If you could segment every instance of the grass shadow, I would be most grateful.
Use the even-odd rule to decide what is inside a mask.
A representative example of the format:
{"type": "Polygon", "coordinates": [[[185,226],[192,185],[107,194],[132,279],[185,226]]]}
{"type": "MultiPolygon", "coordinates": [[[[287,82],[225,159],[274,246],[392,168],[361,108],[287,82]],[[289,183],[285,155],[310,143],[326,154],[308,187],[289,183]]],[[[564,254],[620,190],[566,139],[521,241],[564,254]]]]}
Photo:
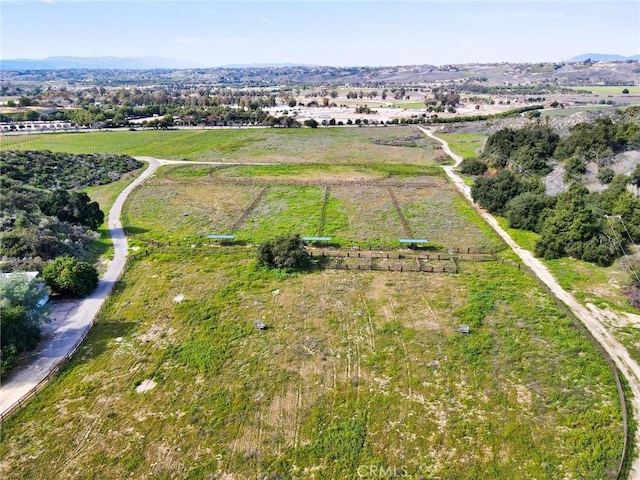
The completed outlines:
{"type": "Polygon", "coordinates": [[[83,362],[89,359],[97,357],[104,353],[107,349],[110,343],[119,338],[123,338],[129,335],[138,326],[137,322],[110,320],[96,322],[79,350],[83,362]]]}

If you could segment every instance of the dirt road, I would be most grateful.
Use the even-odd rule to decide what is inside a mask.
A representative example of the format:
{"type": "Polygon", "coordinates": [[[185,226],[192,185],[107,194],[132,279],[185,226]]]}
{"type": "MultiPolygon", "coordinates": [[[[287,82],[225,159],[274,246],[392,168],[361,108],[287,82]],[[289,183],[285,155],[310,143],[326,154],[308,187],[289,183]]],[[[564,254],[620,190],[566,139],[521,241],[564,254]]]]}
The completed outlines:
{"type": "MultiPolygon", "coordinates": [[[[119,194],[109,213],[107,223],[114,247],[114,256],[94,292],[88,297],[81,300],[60,302],[52,307],[48,321],[43,327],[43,338],[36,350],[23,357],[10,376],[0,387],[0,418],[16,404],[26,398],[32,390],[53,371],[60,361],[70,354],[78,342],[83,338],[123,271],[128,250],[128,243],[120,221],[120,217],[124,203],[131,192],[162,165],[182,164],[219,165],[246,165],[250,163],[200,162],[165,160],[149,157],[135,157],[148,163],[148,168],[119,194]]],[[[267,163],[254,162],[250,165],[271,165],[267,163]]]]}
{"type": "Polygon", "coordinates": [[[9,410],[14,404],[22,399],[51,372],[60,361],[69,354],[90,327],[95,317],[108,297],[125,266],[128,247],[128,243],[120,222],[120,216],[125,200],[132,190],[154,173],[161,163],[153,159],[147,159],[149,166],[143,173],[119,194],[109,213],[107,223],[114,247],[114,256],[97,287],[90,296],[80,301],[61,302],[53,306],[50,314],[51,322],[43,326],[43,339],[37,349],[24,358],[0,388],[0,416],[9,410]]]}
{"type": "MultiPolygon", "coordinates": [[[[564,290],[542,262],[533,256],[531,252],[518,246],[508,234],[500,226],[495,218],[487,212],[479,208],[477,209],[483,218],[500,236],[507,244],[533,272],[574,314],[586,327],[596,340],[610,356],[626,379],[633,394],[630,400],[632,407],[632,414],[636,424],[640,426],[640,365],[631,357],[626,349],[605,326],[609,323],[609,317],[616,314],[610,311],[604,311],[592,305],[587,308],[579,303],[571,294],[564,290]]],[[[467,199],[472,201],[470,188],[454,170],[463,159],[451,151],[447,142],[437,137],[428,129],[417,127],[424,133],[441,144],[445,153],[455,160],[455,165],[443,167],[447,175],[467,199]]],[[[636,457],[633,461],[629,479],[640,479],[640,457],[636,457]]],[[[633,443],[634,447],[640,444],[640,429],[637,429],[633,443]]]]}

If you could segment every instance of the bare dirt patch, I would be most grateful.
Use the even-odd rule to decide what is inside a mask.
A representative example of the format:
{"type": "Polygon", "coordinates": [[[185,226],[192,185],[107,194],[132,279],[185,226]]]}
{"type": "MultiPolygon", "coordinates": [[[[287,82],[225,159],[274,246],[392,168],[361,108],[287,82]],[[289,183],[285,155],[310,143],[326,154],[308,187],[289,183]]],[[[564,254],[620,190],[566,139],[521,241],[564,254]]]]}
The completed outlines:
{"type": "Polygon", "coordinates": [[[141,393],[145,393],[155,388],[156,384],[156,382],[152,379],[148,379],[143,381],[136,387],[136,392],[141,393]]]}

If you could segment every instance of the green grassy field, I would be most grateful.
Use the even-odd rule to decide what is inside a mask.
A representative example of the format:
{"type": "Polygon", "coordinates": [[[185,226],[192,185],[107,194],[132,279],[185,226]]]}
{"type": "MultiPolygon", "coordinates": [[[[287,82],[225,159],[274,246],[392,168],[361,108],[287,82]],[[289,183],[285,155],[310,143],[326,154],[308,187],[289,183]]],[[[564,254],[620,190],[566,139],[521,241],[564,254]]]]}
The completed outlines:
{"type": "Polygon", "coordinates": [[[475,157],[479,156],[486,140],[487,136],[479,133],[443,133],[437,132],[436,135],[449,143],[451,150],[464,158],[475,157]]]}
{"type": "Polygon", "coordinates": [[[204,255],[189,256],[189,252],[155,253],[132,264],[79,353],[57,380],[2,426],[0,471],[4,478],[27,479],[74,478],[357,478],[360,467],[394,467],[413,477],[492,479],[533,478],[611,478],[622,447],[621,417],[611,372],[602,357],[527,275],[503,264],[468,264],[463,275],[435,275],[329,271],[287,276],[256,269],[245,249],[215,249],[204,255]],[[469,337],[457,333],[459,322],[472,325],[469,337]],[[263,320],[269,327],[265,332],[253,329],[254,320],[263,320]],[[143,393],[137,391],[148,379],[155,382],[154,388],[143,393]]]}
{"type": "MultiPolygon", "coordinates": [[[[497,236],[443,177],[431,142],[420,148],[383,145],[412,138],[414,129],[364,129],[275,130],[205,132],[190,141],[171,131],[156,139],[179,158],[191,147],[190,159],[236,158],[279,162],[268,166],[165,166],[133,193],[122,216],[136,253],[81,350],[53,382],[3,425],[0,435],[0,476],[13,479],[72,478],[359,478],[361,473],[392,469],[414,478],[461,479],[565,478],[614,479],[623,441],[621,411],[612,373],[603,357],[526,272],[498,262],[462,263],[458,274],[318,271],[301,275],[256,268],[253,246],[190,248],[209,234],[234,230],[247,244],[283,233],[327,234],[347,245],[386,244],[404,236],[403,225],[389,193],[390,187],[412,232],[444,247],[502,246],[497,236]],[[149,240],[181,242],[186,246],[161,247],[144,255],[149,240]],[[459,324],[471,325],[471,335],[459,334],[459,324]],[[252,327],[257,320],[267,323],[265,332],[252,327]]],[[[461,153],[477,149],[483,138],[461,135],[450,137],[461,153]]],[[[92,197],[108,206],[121,185],[91,191],[92,197]]],[[[155,155],[150,134],[148,143],[125,147],[155,155]]],[[[117,139],[148,132],[125,132],[108,138],[112,149],[117,139]]],[[[86,148],[67,139],[64,148],[86,148]]]]}
{"type": "Polygon", "coordinates": [[[103,152],[173,159],[182,159],[208,161],[310,163],[335,163],[366,164],[370,163],[423,164],[431,158],[437,149],[437,145],[425,138],[422,142],[427,148],[405,148],[375,143],[381,140],[389,141],[415,134],[415,130],[410,127],[380,127],[376,128],[292,129],[184,130],[166,131],[117,131],[86,133],[3,136],[0,148],[6,150],[39,150],[43,149],[74,153],[86,153],[103,152]]]}
{"type": "Polygon", "coordinates": [[[238,240],[250,243],[260,243],[276,235],[298,233],[304,236],[329,236],[336,242],[344,245],[379,246],[392,247],[398,245],[398,239],[407,237],[426,238],[435,245],[451,248],[501,248],[502,242],[480,222],[475,224],[463,215],[466,207],[468,217],[473,218],[474,214],[465,202],[458,202],[458,195],[440,174],[424,176],[434,172],[430,168],[407,167],[389,174],[385,165],[366,168],[295,166],[275,166],[276,178],[282,180],[318,182],[316,186],[265,184],[270,167],[231,167],[219,168],[194,166],[162,169],[155,179],[143,185],[132,194],[123,214],[124,223],[137,240],[182,241],[201,241],[210,233],[235,234],[238,240]],[[358,184],[334,185],[327,187],[320,185],[322,181],[344,182],[374,180],[382,183],[371,186],[358,184]],[[390,187],[412,232],[406,232],[390,196],[390,187]],[[242,224],[232,228],[265,187],[266,191],[242,224]],[[384,181],[400,179],[406,182],[406,186],[384,187],[384,181]],[[251,180],[249,184],[228,184],[219,182],[233,178],[251,180]],[[322,216],[325,194],[327,198],[324,222],[322,216]],[[411,186],[416,182],[427,183],[427,187],[411,186]]]}

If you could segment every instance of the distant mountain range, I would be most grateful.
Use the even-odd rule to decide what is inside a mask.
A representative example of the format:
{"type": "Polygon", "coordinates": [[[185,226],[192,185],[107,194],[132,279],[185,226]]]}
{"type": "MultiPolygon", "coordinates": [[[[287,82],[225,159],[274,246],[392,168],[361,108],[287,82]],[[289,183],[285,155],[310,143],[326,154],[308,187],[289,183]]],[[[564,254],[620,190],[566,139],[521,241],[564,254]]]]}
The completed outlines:
{"type": "Polygon", "coordinates": [[[630,60],[640,61],[640,55],[629,56],[629,57],[618,55],[609,54],[587,53],[572,58],[566,61],[567,63],[583,62],[589,59],[593,61],[608,62],[622,62],[630,60]]]}
{"type": "MultiPolygon", "coordinates": [[[[0,70],[50,70],[73,69],[117,69],[138,70],[161,69],[185,69],[212,68],[190,62],[175,59],[151,56],[145,57],[88,57],[58,56],[41,59],[0,59],[0,70]]],[[[640,61],[640,54],[628,57],[619,55],[588,53],[568,59],[565,63],[583,62],[587,60],[606,62],[623,62],[629,60],[640,61]]],[[[312,67],[314,65],[289,63],[252,63],[250,64],[232,64],[215,67],[216,68],[250,69],[263,68],[312,67]]]]}
{"type": "Polygon", "coordinates": [[[0,70],[48,70],[71,69],[134,69],[144,70],[147,69],[181,69],[198,68],[201,66],[190,62],[167,58],[150,56],[148,57],[87,57],[60,56],[41,59],[4,59],[0,60],[0,70]]]}

